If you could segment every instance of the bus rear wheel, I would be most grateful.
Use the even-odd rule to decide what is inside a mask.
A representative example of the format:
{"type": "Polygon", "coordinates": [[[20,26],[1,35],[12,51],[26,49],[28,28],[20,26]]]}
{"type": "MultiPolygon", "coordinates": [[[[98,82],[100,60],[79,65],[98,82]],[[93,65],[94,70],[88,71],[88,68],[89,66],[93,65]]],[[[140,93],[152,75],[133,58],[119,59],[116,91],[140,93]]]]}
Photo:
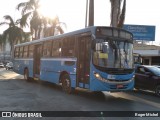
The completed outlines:
{"type": "Polygon", "coordinates": [[[25,69],[24,72],[24,79],[25,81],[29,81],[29,73],[28,69],[25,69]]]}
{"type": "Polygon", "coordinates": [[[62,87],[63,91],[69,94],[72,92],[71,83],[71,82],[70,78],[68,74],[64,74],[61,79],[62,83],[62,87]]]}

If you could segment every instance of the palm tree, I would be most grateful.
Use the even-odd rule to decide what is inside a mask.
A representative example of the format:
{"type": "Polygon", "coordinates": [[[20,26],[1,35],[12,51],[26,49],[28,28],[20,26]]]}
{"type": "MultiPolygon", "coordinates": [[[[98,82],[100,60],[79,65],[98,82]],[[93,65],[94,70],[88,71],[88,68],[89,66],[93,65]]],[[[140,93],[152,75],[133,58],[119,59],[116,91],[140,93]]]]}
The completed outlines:
{"type": "Polygon", "coordinates": [[[40,0],[30,0],[27,2],[25,2],[18,4],[17,9],[20,10],[21,8],[21,12],[23,21],[27,21],[28,18],[31,17],[30,22],[30,29],[32,34],[34,34],[33,40],[34,39],[39,39],[42,31],[44,32],[44,36],[46,36],[44,37],[54,35],[55,29],[58,29],[62,35],[64,32],[63,28],[62,30],[62,25],[67,26],[63,23],[59,22],[59,18],[57,17],[53,20],[47,18],[39,14],[41,13],[38,12],[39,6],[40,8],[39,1],[40,0]],[[49,26],[51,27],[48,27],[49,26]]]}
{"type": "Polygon", "coordinates": [[[58,30],[60,34],[63,34],[65,32],[64,29],[65,28],[66,29],[67,28],[65,23],[64,22],[60,22],[59,19],[59,18],[57,15],[54,19],[48,18],[44,18],[44,23],[43,21],[44,25],[43,32],[44,33],[44,37],[51,36],[58,34],[59,33],[55,33],[58,32],[55,30],[58,30]]]}
{"type": "Polygon", "coordinates": [[[4,41],[3,36],[4,35],[0,34],[0,49],[3,50],[3,45],[4,41]]]}
{"type": "Polygon", "coordinates": [[[30,17],[31,17],[30,24],[30,29],[32,33],[33,35],[34,33],[34,35],[33,39],[37,39],[40,38],[41,27],[42,25],[42,20],[40,15],[38,11],[39,7],[39,0],[30,0],[27,2],[19,3],[17,7],[18,10],[22,9],[21,10],[21,12],[23,21],[27,21],[29,18],[30,17]]]}
{"type": "Polygon", "coordinates": [[[6,43],[7,39],[10,44],[11,50],[11,55],[13,55],[12,53],[13,51],[12,52],[15,43],[16,44],[19,42],[17,41],[22,41],[23,39],[23,33],[24,33],[22,29],[17,26],[17,22],[14,22],[11,16],[10,15],[6,15],[7,16],[3,16],[5,17],[3,18],[9,22],[1,22],[0,25],[5,25],[3,24],[9,25],[8,29],[6,29],[3,33],[3,38],[5,41],[6,43]]]}
{"type": "Polygon", "coordinates": [[[118,27],[122,28],[124,23],[125,18],[126,4],[126,0],[123,1],[123,6],[121,11],[121,6],[122,0],[110,0],[111,4],[111,26],[114,27],[118,27]]]}

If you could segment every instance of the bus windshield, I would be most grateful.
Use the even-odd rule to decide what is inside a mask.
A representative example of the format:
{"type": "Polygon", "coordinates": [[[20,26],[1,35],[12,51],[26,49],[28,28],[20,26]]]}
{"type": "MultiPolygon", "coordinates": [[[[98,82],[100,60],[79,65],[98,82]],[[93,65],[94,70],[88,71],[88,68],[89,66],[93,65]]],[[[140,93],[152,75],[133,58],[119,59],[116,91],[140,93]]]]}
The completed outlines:
{"type": "Polygon", "coordinates": [[[133,67],[133,55],[132,51],[133,49],[133,44],[131,42],[124,40],[118,41],[120,40],[114,40],[106,39],[108,40],[102,39],[97,39],[96,42],[95,48],[93,56],[93,63],[97,66],[109,68],[117,68],[132,69],[133,67]]]}

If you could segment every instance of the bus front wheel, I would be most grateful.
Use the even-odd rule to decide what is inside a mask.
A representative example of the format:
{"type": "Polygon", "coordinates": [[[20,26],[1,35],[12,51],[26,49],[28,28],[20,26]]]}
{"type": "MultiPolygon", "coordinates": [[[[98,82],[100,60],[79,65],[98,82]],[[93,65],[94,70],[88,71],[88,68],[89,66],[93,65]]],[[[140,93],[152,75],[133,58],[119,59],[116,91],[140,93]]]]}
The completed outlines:
{"type": "Polygon", "coordinates": [[[62,81],[62,87],[63,91],[64,91],[69,94],[72,92],[71,83],[71,82],[70,78],[68,74],[64,74],[61,79],[62,81]]]}
{"type": "Polygon", "coordinates": [[[29,81],[29,73],[28,69],[25,69],[24,72],[24,80],[29,81]]]}

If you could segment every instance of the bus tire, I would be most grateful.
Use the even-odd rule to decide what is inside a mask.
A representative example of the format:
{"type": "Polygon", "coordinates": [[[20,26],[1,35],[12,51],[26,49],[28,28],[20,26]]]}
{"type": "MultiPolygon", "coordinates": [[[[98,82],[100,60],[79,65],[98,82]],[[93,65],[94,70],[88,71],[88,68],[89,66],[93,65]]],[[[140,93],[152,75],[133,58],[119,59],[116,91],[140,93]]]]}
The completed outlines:
{"type": "Polygon", "coordinates": [[[160,97],[160,85],[157,85],[155,90],[155,94],[160,97]]]}
{"type": "Polygon", "coordinates": [[[71,85],[71,81],[69,75],[68,74],[64,74],[61,79],[62,83],[62,88],[64,92],[70,94],[72,91],[71,85]]]}
{"type": "Polygon", "coordinates": [[[24,79],[25,81],[29,81],[29,73],[28,69],[25,69],[24,72],[24,79]]]}

